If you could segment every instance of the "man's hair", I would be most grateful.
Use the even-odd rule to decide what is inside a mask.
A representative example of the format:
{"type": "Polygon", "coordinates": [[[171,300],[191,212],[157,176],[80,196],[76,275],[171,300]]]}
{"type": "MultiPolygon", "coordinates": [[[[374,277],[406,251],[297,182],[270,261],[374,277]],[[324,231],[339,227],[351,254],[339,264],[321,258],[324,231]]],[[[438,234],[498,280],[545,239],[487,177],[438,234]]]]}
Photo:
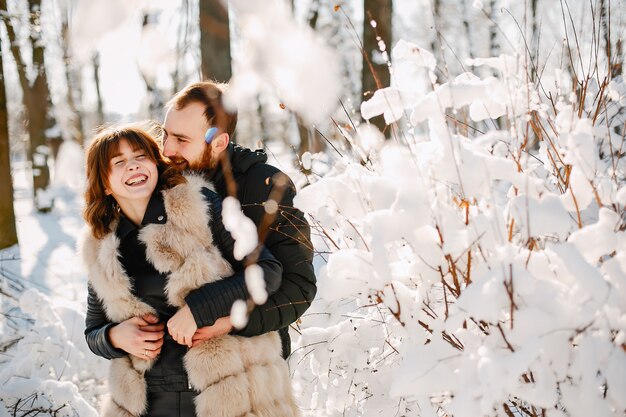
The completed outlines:
{"type": "Polygon", "coordinates": [[[216,127],[222,132],[227,132],[232,139],[237,123],[237,112],[225,109],[223,102],[223,94],[228,85],[226,84],[209,81],[201,81],[189,85],[179,92],[167,103],[167,107],[180,110],[192,103],[198,103],[204,106],[204,116],[209,126],[216,127]]]}

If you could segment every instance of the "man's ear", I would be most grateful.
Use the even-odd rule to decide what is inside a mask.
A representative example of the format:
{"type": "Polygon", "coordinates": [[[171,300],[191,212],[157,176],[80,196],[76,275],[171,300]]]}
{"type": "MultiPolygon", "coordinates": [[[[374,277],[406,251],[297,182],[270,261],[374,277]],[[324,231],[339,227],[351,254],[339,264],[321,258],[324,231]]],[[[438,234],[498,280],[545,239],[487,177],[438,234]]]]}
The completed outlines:
{"type": "Polygon", "coordinates": [[[215,153],[218,154],[225,150],[227,147],[229,143],[229,134],[227,133],[221,133],[215,137],[211,143],[212,146],[215,153]]]}

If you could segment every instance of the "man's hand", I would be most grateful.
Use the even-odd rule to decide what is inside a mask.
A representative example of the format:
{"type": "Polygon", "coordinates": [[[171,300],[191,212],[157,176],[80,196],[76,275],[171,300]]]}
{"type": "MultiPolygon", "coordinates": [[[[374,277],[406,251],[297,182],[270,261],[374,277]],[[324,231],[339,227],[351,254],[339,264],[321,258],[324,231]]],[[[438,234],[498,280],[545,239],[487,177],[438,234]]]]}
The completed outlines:
{"type": "Polygon", "coordinates": [[[197,329],[193,336],[192,341],[194,347],[203,342],[212,338],[219,337],[228,334],[233,328],[229,316],[218,319],[212,326],[208,326],[197,329]]]}
{"type": "Polygon", "coordinates": [[[174,340],[180,344],[192,347],[192,338],[197,329],[197,325],[189,307],[185,304],[167,323],[168,331],[174,340]]]}
{"type": "Polygon", "coordinates": [[[141,317],[134,317],[120,323],[110,328],[109,333],[109,338],[114,347],[125,351],[130,354],[143,359],[152,359],[159,355],[163,344],[164,328],[164,324],[158,324],[158,318],[151,314],[141,317]]]}

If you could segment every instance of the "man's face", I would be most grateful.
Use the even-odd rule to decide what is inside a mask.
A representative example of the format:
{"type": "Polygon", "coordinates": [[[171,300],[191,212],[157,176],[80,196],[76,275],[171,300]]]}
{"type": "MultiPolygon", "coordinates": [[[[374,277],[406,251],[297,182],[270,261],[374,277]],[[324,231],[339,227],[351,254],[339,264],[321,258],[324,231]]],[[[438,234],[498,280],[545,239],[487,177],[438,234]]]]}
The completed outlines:
{"type": "Polygon", "coordinates": [[[204,137],[206,131],[208,127],[204,115],[204,106],[199,103],[191,103],[182,109],[178,110],[172,107],[167,112],[163,126],[164,131],[163,144],[163,154],[172,160],[173,164],[182,170],[187,168],[196,169],[210,168],[211,164],[210,146],[206,144],[204,137]]]}

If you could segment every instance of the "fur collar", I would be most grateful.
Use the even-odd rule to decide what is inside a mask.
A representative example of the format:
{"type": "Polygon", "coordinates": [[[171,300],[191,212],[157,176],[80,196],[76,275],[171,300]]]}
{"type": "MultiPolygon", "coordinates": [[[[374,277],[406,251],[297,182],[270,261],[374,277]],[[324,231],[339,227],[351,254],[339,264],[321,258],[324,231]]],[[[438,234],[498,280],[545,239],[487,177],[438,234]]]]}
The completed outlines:
{"type": "MultiPolygon", "coordinates": [[[[169,274],[166,289],[167,300],[172,306],[184,307],[184,299],[191,290],[231,274],[231,267],[223,258],[213,243],[213,238],[209,226],[210,214],[202,193],[202,188],[212,189],[211,185],[198,175],[185,175],[187,182],[162,191],[168,221],[164,224],[150,224],[142,228],[138,238],[146,244],[146,256],[159,272],[169,274]]],[[[155,312],[151,307],[133,295],[132,281],[125,273],[119,259],[119,241],[115,232],[116,224],[112,224],[111,232],[101,239],[94,238],[89,230],[84,231],[79,242],[79,251],[83,260],[89,271],[89,282],[102,301],[108,318],[118,323],[132,317],[155,312]]]]}

